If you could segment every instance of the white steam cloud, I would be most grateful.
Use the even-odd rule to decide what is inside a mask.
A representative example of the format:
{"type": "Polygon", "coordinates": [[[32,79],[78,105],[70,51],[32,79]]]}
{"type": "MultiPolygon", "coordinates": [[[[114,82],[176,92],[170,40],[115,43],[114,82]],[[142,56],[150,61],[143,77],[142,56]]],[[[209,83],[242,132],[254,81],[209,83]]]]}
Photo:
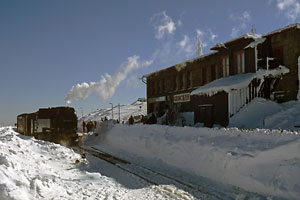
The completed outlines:
{"type": "Polygon", "coordinates": [[[98,82],[90,82],[89,84],[85,82],[74,86],[71,89],[68,93],[66,97],[66,103],[69,104],[74,100],[79,100],[87,98],[93,91],[95,91],[100,95],[98,96],[102,97],[105,101],[113,96],[117,87],[119,86],[121,82],[127,78],[128,74],[134,70],[151,65],[153,61],[152,60],[148,61],[140,62],[139,60],[139,56],[134,55],[134,56],[128,58],[127,62],[123,63],[119,68],[119,70],[114,74],[116,75],[112,76],[108,74],[102,75],[100,81],[98,82]]]}
{"type": "MultiPolygon", "coordinates": [[[[163,38],[165,34],[173,34],[176,29],[176,26],[172,19],[166,14],[166,11],[162,11],[164,12],[154,14],[151,18],[150,20],[152,25],[154,26],[156,33],[155,31],[155,35],[156,39],[161,39],[163,38]]],[[[180,26],[182,24],[181,21],[179,22],[180,26]]]]}

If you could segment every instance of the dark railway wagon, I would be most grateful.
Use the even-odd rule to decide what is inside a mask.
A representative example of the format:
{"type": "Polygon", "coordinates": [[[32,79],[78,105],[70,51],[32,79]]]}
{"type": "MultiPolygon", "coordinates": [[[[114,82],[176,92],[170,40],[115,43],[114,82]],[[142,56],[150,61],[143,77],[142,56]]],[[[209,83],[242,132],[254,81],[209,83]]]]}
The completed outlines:
{"type": "Polygon", "coordinates": [[[27,135],[32,135],[36,138],[66,145],[70,145],[74,143],[78,136],[76,132],[77,130],[77,117],[74,108],[68,107],[54,107],[52,108],[40,108],[37,112],[28,114],[27,113],[18,115],[17,120],[17,131],[22,134],[27,135]]]}
{"type": "Polygon", "coordinates": [[[17,117],[17,131],[22,134],[25,135],[29,136],[33,136],[34,134],[34,126],[36,115],[36,113],[29,113],[31,114],[26,113],[24,114],[22,114],[17,117]]]}

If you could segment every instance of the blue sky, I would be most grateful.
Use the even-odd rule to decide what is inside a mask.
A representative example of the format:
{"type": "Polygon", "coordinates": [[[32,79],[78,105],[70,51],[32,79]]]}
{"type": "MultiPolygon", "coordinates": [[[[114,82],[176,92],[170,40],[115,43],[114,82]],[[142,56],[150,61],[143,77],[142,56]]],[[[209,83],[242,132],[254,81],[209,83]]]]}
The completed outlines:
{"type": "Polygon", "coordinates": [[[145,85],[137,79],[145,74],[197,57],[196,46],[196,35],[201,39],[204,53],[209,53],[209,48],[217,43],[226,41],[250,31],[253,24],[258,34],[263,34],[300,20],[300,0],[254,0],[250,1],[230,0],[225,1],[217,0],[204,1],[196,0],[183,1],[179,0],[158,0],[144,1],[140,0],[104,1],[90,0],[86,1],[72,0],[31,1],[0,0],[0,89],[1,93],[0,104],[0,125],[13,125],[16,121],[16,116],[21,113],[37,111],[39,107],[66,106],[65,100],[72,87],[80,83],[79,88],[87,88],[84,92],[71,95],[71,106],[75,107],[77,114],[81,113],[81,109],[86,113],[99,108],[110,107],[109,103],[118,104],[126,104],[146,95],[145,85]]]}

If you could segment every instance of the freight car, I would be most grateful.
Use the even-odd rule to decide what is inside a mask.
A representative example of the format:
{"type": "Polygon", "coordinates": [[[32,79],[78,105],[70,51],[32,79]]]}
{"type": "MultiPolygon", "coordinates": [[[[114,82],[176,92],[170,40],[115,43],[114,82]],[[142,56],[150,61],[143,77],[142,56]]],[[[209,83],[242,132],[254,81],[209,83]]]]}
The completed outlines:
{"type": "Polygon", "coordinates": [[[74,144],[78,136],[76,132],[77,130],[77,117],[74,108],[68,107],[55,107],[51,108],[40,108],[37,112],[33,113],[25,113],[17,116],[17,131],[24,135],[33,136],[38,139],[45,140],[66,145],[70,145],[74,144]]]}

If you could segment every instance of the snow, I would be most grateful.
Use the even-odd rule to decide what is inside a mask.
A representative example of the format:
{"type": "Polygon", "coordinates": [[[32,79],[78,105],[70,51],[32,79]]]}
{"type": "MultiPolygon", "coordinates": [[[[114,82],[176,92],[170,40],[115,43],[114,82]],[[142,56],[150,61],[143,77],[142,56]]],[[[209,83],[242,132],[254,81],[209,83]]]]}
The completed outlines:
{"type": "Polygon", "coordinates": [[[300,29],[300,22],[296,22],[298,23],[291,24],[281,28],[273,31],[269,33],[262,35],[265,36],[266,36],[282,32],[283,31],[290,28],[295,27],[299,29],[300,29]]]}
{"type": "Polygon", "coordinates": [[[255,48],[258,44],[264,43],[263,42],[267,39],[262,37],[258,37],[253,39],[255,40],[252,42],[243,49],[251,48],[255,48]]]}
{"type": "MultiPolygon", "coordinates": [[[[211,199],[211,194],[223,199],[297,199],[300,195],[299,183],[300,157],[300,135],[296,126],[300,126],[300,101],[294,101],[280,104],[257,97],[230,120],[230,126],[243,128],[213,128],[179,127],[137,124],[133,125],[117,124],[112,120],[105,121],[98,126],[98,136],[91,133],[85,136],[85,148],[95,147],[128,160],[135,165],[145,166],[171,176],[200,188],[211,199]],[[264,127],[270,129],[258,129],[264,127]]],[[[153,186],[135,177],[130,176],[109,164],[105,164],[87,153],[88,164],[76,163],[82,157],[71,149],[49,142],[39,141],[27,136],[19,135],[10,127],[0,127],[0,199],[144,199],[176,199],[172,195],[161,192],[163,187],[173,191],[182,190],[170,185],[163,185],[153,186]]],[[[146,112],[145,103],[137,101],[132,104],[122,106],[121,119],[125,119],[129,114],[146,112]]],[[[87,120],[94,120],[110,114],[109,108],[95,111],[85,116],[87,120]]],[[[195,199],[188,190],[180,192],[185,195],[185,199],[195,199]]],[[[188,122],[192,120],[193,113],[182,113],[188,122]]]]}
{"type": "Polygon", "coordinates": [[[253,128],[264,128],[264,121],[267,116],[270,116],[279,112],[283,110],[283,107],[278,104],[275,102],[261,98],[255,98],[245,107],[243,108],[236,114],[232,117],[230,119],[229,127],[253,128]]]}
{"type": "Polygon", "coordinates": [[[292,101],[280,104],[273,101],[268,100],[261,98],[256,98],[250,102],[247,106],[243,108],[235,115],[230,119],[229,127],[253,128],[283,129],[284,130],[300,130],[300,101],[292,101]]]}
{"type": "MultiPolygon", "coordinates": [[[[131,162],[141,163],[167,172],[176,174],[176,170],[181,171],[194,177],[204,177],[221,183],[225,186],[232,185],[243,189],[249,191],[261,194],[271,197],[273,196],[290,199],[298,199],[300,194],[299,183],[300,157],[299,153],[300,147],[300,135],[289,131],[256,129],[254,130],[240,130],[235,128],[229,129],[182,127],[176,127],[156,125],[145,125],[139,124],[130,126],[126,125],[118,124],[100,134],[99,138],[92,137],[87,139],[87,145],[96,147],[131,160],[131,162]]],[[[241,191],[239,197],[245,194],[241,191]]],[[[216,190],[222,190],[222,186],[216,190]]],[[[183,174],[181,178],[186,177],[183,174]]]]}
{"type": "MultiPolygon", "coordinates": [[[[127,188],[113,179],[101,175],[100,172],[104,170],[103,164],[99,163],[96,159],[91,159],[91,163],[85,164],[74,162],[78,159],[79,161],[82,157],[71,149],[55,144],[49,142],[39,141],[27,136],[20,135],[14,131],[11,127],[0,127],[0,199],[3,200],[62,199],[78,200],[85,199],[150,199],[174,199],[170,196],[161,192],[161,188],[166,186],[150,186],[140,182],[133,183],[133,178],[117,172],[117,178],[122,177],[127,180],[127,188]],[[135,189],[129,189],[129,188],[135,185],[135,189]]],[[[185,198],[189,200],[194,198],[185,198]]]]}
{"type": "MultiPolygon", "coordinates": [[[[138,101],[136,101],[129,105],[124,105],[126,104],[120,105],[120,121],[123,122],[121,121],[127,122],[131,115],[134,116],[143,115],[147,115],[147,102],[143,102],[136,100],[138,101]]],[[[112,108],[106,108],[102,109],[96,109],[98,110],[92,112],[85,115],[84,116],[84,120],[87,121],[100,121],[102,117],[103,118],[106,117],[109,119],[111,119],[112,115],[112,108]]],[[[114,120],[118,119],[119,115],[118,105],[114,105],[113,110],[114,120]]],[[[81,123],[81,116],[78,121],[81,123]]]]}
{"type": "Polygon", "coordinates": [[[243,38],[244,39],[248,39],[250,38],[255,40],[259,40],[262,36],[258,34],[252,33],[248,33],[241,35],[241,36],[225,42],[223,43],[218,43],[211,49],[217,49],[222,47],[223,48],[228,48],[225,45],[232,42],[243,38]]]}
{"type": "Polygon", "coordinates": [[[235,90],[246,88],[250,84],[252,80],[256,78],[261,79],[265,77],[271,76],[274,77],[280,76],[289,72],[289,69],[283,66],[279,66],[278,68],[270,70],[266,70],[262,69],[259,70],[255,73],[251,73],[239,74],[231,76],[218,79],[198,88],[190,93],[192,94],[190,95],[207,95],[211,96],[219,92],[224,91],[228,93],[233,89],[237,89],[235,90]]]}
{"type": "Polygon", "coordinates": [[[217,43],[215,47],[216,48],[227,48],[223,42],[219,43],[217,43]]]}

